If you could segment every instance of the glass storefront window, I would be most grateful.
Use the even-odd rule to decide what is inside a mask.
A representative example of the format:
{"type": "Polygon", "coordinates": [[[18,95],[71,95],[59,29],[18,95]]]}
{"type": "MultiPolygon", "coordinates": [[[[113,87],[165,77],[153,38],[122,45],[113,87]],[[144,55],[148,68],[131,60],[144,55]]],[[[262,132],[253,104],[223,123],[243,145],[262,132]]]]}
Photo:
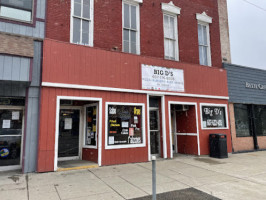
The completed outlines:
{"type": "Polygon", "coordinates": [[[258,137],[259,136],[266,136],[266,106],[264,105],[255,105],[254,107],[255,123],[255,129],[258,137]]]}
{"type": "Polygon", "coordinates": [[[227,128],[226,113],[226,107],[224,106],[204,105],[201,107],[202,115],[202,128],[208,129],[215,128],[227,128]]]}
{"type": "Polygon", "coordinates": [[[249,112],[250,114],[249,107],[250,106],[243,104],[234,104],[235,122],[236,132],[236,136],[239,137],[246,137],[251,136],[250,123],[249,112]]]}
{"type": "Polygon", "coordinates": [[[21,144],[22,132],[23,114],[22,110],[0,109],[0,166],[20,165],[21,144]]]}
{"type": "Polygon", "coordinates": [[[143,144],[144,143],[143,138],[143,127],[142,123],[143,115],[143,110],[142,106],[136,105],[137,106],[131,105],[108,105],[108,116],[107,120],[108,124],[107,135],[107,146],[114,146],[121,145],[126,146],[143,144]]]}
{"type": "Polygon", "coordinates": [[[97,146],[97,106],[91,106],[86,108],[86,132],[85,145],[88,146],[97,146]]]}

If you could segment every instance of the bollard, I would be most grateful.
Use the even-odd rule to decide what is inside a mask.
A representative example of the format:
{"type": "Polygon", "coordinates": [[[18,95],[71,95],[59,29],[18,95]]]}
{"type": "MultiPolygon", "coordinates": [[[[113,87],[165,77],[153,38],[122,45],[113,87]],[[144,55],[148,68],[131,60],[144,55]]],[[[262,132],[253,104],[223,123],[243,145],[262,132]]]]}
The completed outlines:
{"type": "Polygon", "coordinates": [[[156,157],[154,156],[152,156],[152,200],[156,200],[156,157]]]}

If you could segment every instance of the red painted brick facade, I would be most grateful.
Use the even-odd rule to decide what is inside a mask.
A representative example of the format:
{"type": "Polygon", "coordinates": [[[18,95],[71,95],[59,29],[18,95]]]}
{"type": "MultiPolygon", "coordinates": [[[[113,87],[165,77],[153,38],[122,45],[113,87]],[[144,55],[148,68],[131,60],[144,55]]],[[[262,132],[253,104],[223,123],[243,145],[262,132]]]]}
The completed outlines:
{"type": "MultiPolygon", "coordinates": [[[[178,28],[179,52],[180,62],[199,64],[199,60],[197,26],[196,13],[201,13],[205,11],[208,15],[212,17],[214,21],[210,25],[211,54],[212,56],[212,65],[216,67],[222,67],[219,25],[218,6],[217,1],[211,0],[173,0],[173,3],[177,6],[181,8],[181,13],[178,17],[178,28]]],[[[108,50],[112,50],[114,47],[118,47],[118,51],[122,51],[122,2],[119,0],[94,0],[94,47],[101,48],[108,50]]],[[[169,1],[161,0],[143,0],[143,4],[140,4],[140,27],[141,55],[163,58],[164,56],[163,31],[163,14],[161,8],[161,2],[169,3],[169,1]]],[[[70,0],[48,0],[47,14],[46,35],[47,38],[68,42],[70,41],[70,9],[71,5],[70,0]]]]}

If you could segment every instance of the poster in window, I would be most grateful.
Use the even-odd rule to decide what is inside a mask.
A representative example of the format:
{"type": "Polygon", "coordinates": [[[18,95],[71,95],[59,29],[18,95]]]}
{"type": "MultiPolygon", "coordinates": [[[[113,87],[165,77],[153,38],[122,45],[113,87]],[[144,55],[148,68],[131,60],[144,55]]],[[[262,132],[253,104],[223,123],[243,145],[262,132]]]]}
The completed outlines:
{"type": "Polygon", "coordinates": [[[202,106],[202,118],[203,124],[202,122],[203,128],[225,128],[227,127],[226,120],[225,111],[225,107],[217,106],[202,106]]]}
{"type": "Polygon", "coordinates": [[[87,140],[85,141],[85,145],[96,146],[97,142],[97,108],[96,106],[86,107],[86,115],[87,123],[86,121],[87,136],[87,140]]]}
{"type": "Polygon", "coordinates": [[[67,130],[71,130],[72,128],[72,118],[65,118],[64,123],[64,129],[67,130]]]}
{"type": "Polygon", "coordinates": [[[109,105],[108,108],[108,133],[107,131],[108,137],[108,145],[121,145],[140,144],[143,142],[142,133],[142,110],[142,106],[120,105],[109,105]]]}
{"type": "Polygon", "coordinates": [[[12,120],[19,120],[20,112],[18,111],[12,111],[12,120]]]}
{"type": "Polygon", "coordinates": [[[9,129],[11,126],[11,120],[3,120],[2,127],[4,129],[9,129]]]}

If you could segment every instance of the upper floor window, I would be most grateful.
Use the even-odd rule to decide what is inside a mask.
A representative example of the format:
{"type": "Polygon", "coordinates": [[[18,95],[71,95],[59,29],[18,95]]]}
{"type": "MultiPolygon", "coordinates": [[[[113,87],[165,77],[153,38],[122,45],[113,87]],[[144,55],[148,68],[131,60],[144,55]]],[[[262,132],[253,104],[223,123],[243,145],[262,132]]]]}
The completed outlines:
{"type": "Polygon", "coordinates": [[[177,21],[177,15],[181,13],[180,12],[181,9],[175,6],[172,1],[169,3],[162,3],[163,16],[164,36],[164,55],[165,59],[175,60],[179,60],[178,41],[177,21]]]}
{"type": "Polygon", "coordinates": [[[93,0],[72,0],[71,3],[71,42],[73,43],[91,46],[93,46],[93,0]]]}
{"type": "Polygon", "coordinates": [[[204,65],[211,66],[211,56],[210,39],[209,28],[209,24],[212,23],[212,18],[208,16],[207,15],[204,11],[202,14],[197,14],[196,17],[198,21],[198,34],[199,52],[199,59],[200,65],[204,65]]]}
{"type": "Polygon", "coordinates": [[[33,0],[0,0],[0,17],[6,18],[9,19],[21,21],[30,22],[32,21],[33,5],[33,0]]]}
{"type": "Polygon", "coordinates": [[[123,23],[123,52],[131,53],[136,54],[140,54],[140,37],[139,8],[139,1],[135,0],[126,0],[128,1],[123,1],[122,7],[123,13],[122,11],[123,17],[122,15],[123,23]]]}

